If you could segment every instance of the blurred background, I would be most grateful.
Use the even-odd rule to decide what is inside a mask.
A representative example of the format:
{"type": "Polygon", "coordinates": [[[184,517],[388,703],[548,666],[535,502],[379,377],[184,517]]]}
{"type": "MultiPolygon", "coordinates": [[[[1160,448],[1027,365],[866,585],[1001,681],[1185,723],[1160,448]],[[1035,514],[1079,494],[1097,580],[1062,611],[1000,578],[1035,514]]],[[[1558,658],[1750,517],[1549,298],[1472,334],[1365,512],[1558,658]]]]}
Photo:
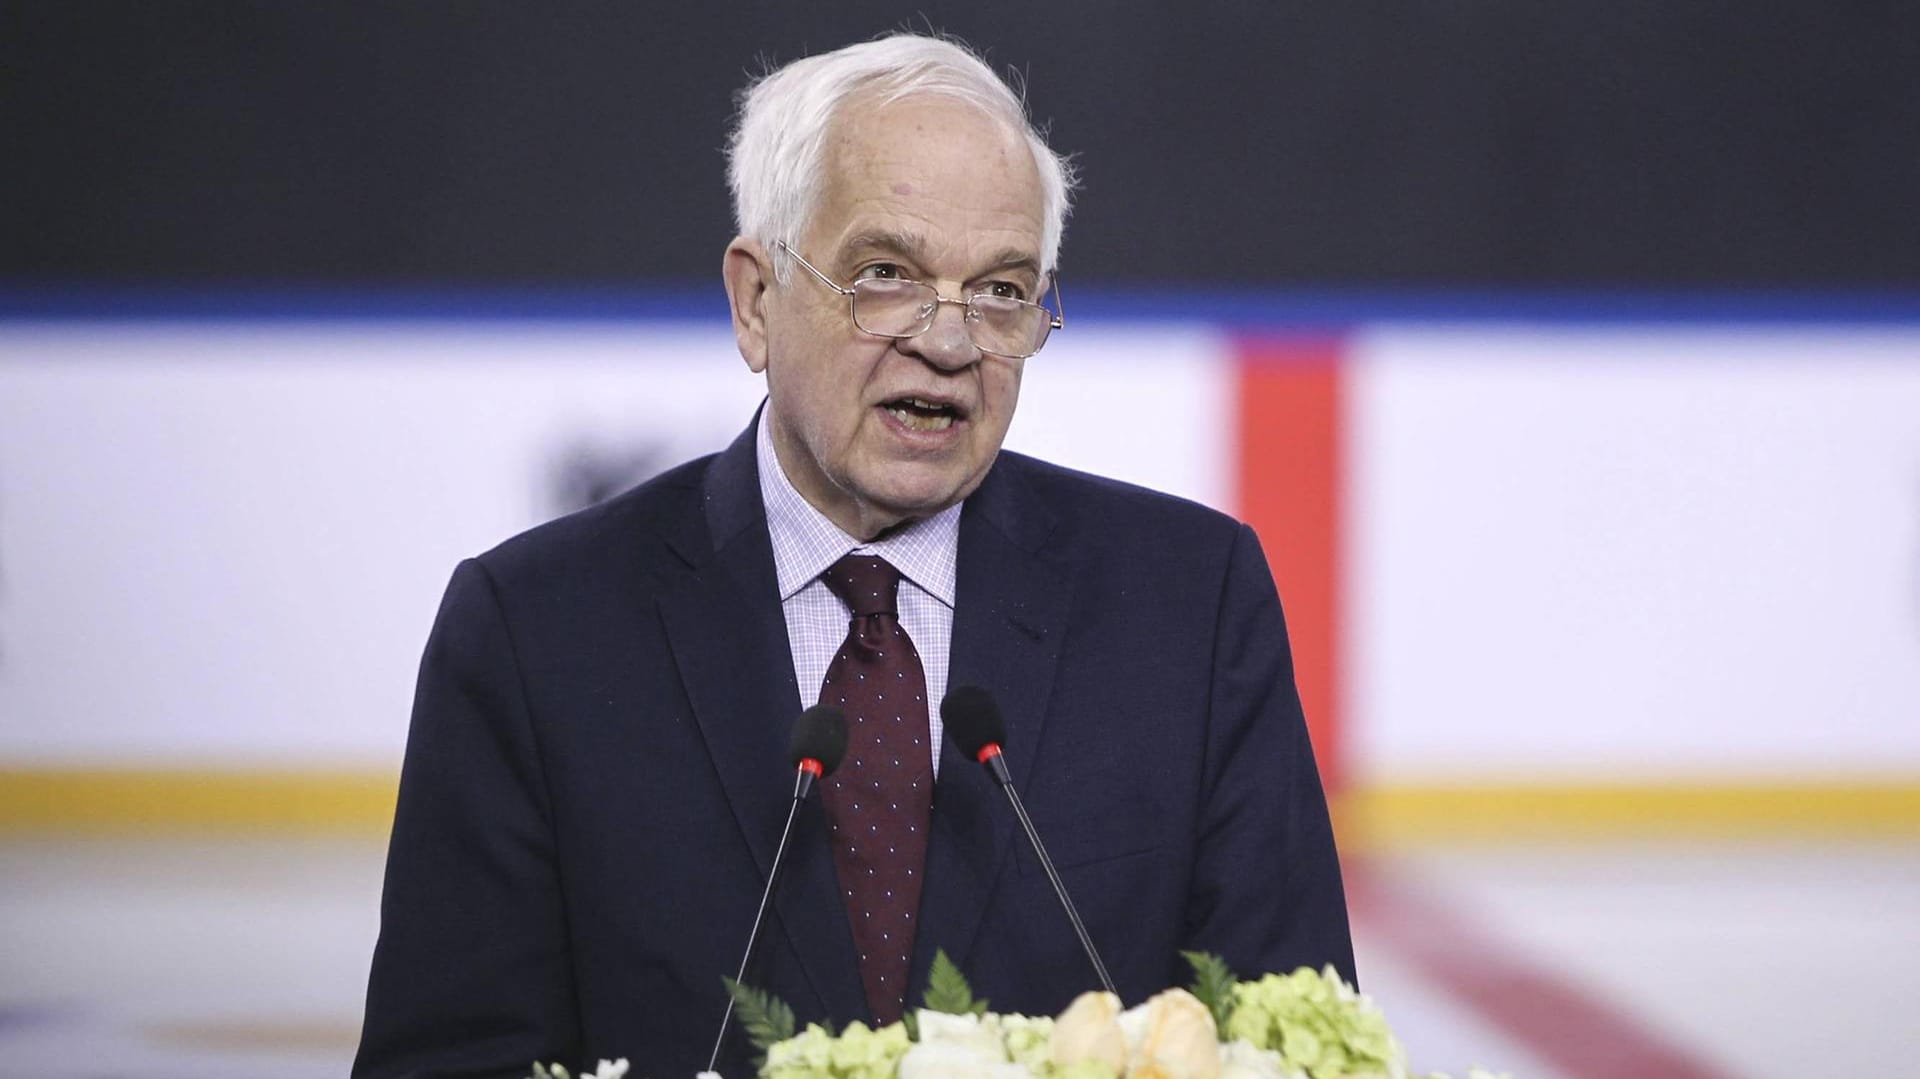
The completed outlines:
{"type": "Polygon", "coordinates": [[[414,665],[454,562],[731,439],[762,394],[733,349],[717,269],[732,230],[720,156],[735,91],[764,67],[906,26],[958,34],[1024,83],[1032,111],[1085,177],[1061,260],[1067,326],[1031,364],[1010,446],[1208,502],[1255,524],[1276,570],[1346,859],[1363,980],[1425,1070],[1493,1064],[1533,1078],[1905,1075],[1919,1051],[1920,840],[1920,18],[1901,4],[1196,3],[827,5],[16,3],[0,19],[0,1076],[340,1076],[355,1042],[414,665]]]}

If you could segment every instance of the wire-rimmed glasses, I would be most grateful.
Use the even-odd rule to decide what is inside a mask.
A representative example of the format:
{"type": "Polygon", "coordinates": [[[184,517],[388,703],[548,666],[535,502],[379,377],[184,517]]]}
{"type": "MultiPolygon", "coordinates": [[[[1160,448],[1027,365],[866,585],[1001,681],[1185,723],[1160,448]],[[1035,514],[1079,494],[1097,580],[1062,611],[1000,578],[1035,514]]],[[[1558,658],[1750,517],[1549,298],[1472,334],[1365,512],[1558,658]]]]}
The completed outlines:
{"type": "MultiPolygon", "coordinates": [[[[776,246],[790,255],[825,286],[849,298],[851,317],[859,330],[874,336],[901,339],[923,335],[932,325],[941,304],[955,304],[965,309],[964,322],[972,342],[981,352],[1011,359],[1025,359],[1041,350],[1052,330],[1063,327],[1063,316],[1035,303],[982,292],[963,300],[941,297],[933,286],[906,278],[862,278],[845,288],[815,267],[784,240],[776,246]]],[[[1057,278],[1052,278],[1049,291],[1059,307],[1057,278]]]]}

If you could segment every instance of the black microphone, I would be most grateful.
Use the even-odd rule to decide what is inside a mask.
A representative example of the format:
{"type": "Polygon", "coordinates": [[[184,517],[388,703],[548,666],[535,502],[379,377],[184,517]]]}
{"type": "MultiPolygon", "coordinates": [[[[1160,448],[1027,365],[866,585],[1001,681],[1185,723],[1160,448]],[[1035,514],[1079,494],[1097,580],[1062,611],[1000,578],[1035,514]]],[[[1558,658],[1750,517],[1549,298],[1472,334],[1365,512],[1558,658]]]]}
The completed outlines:
{"type": "MultiPolygon", "coordinates": [[[[816,780],[832,772],[840,763],[846,753],[848,737],[844,713],[836,706],[818,704],[804,711],[796,722],[790,741],[788,755],[795,768],[795,785],[785,825],[771,865],[756,915],[734,981],[742,982],[765,918],[799,807],[811,791],[816,780]]],[[[706,1072],[714,1073],[734,1006],[733,996],[729,993],[728,1001],[706,1072]]]]}
{"type": "Polygon", "coordinates": [[[1118,995],[1107,971],[1013,784],[1001,747],[1006,737],[1005,724],[997,704],[987,691],[977,686],[962,686],[948,692],[941,705],[941,714],[946,730],[963,752],[983,765],[1006,794],[1074,930],[1104,989],[1118,995]]]}
{"type": "Polygon", "coordinates": [[[806,710],[796,722],[789,744],[789,759],[796,769],[796,785],[793,797],[796,804],[809,794],[815,780],[832,772],[844,758],[848,742],[847,726],[842,711],[835,706],[818,704],[806,710]]]}

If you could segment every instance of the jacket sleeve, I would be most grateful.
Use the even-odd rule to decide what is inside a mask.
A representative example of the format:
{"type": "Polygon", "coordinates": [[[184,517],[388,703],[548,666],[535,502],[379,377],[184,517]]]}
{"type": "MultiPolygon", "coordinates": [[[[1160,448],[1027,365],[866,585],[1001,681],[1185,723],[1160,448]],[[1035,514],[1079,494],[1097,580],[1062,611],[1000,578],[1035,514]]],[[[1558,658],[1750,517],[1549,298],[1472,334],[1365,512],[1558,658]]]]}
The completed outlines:
{"type": "Polygon", "coordinates": [[[1242,978],[1330,964],[1351,983],[1356,977],[1340,867],[1326,803],[1299,700],[1280,601],[1257,537],[1243,524],[1235,537],[1219,603],[1196,866],[1188,902],[1188,948],[1221,954],[1242,978]]]}
{"type": "Polygon", "coordinates": [[[575,1064],[580,1037],[547,783],[510,628],[495,585],[482,563],[468,560],[453,574],[422,659],[388,857],[379,936],[371,971],[363,1032],[353,1076],[525,1076],[535,1061],[575,1064]]]}

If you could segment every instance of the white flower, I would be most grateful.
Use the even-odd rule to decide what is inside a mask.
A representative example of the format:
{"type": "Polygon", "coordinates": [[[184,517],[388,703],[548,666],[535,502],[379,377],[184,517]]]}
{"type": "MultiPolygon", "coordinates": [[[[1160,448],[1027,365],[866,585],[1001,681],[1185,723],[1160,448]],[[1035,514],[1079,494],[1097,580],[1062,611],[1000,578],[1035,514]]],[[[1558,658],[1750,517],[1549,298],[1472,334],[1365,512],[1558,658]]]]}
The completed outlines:
{"type": "Polygon", "coordinates": [[[922,1010],[918,1014],[919,1041],[900,1061],[899,1079],[1032,1079],[1032,1074],[1025,1068],[1009,1060],[997,1016],[955,1015],[922,1010]]]}
{"type": "Polygon", "coordinates": [[[973,1014],[955,1015],[922,1009],[918,1013],[919,1044],[972,1047],[983,1055],[998,1061],[1006,1059],[997,1024],[990,1025],[988,1020],[992,1018],[973,1014]]]}
{"type": "Polygon", "coordinates": [[[1032,1073],[1020,1065],[981,1052],[977,1047],[957,1044],[928,1044],[923,1042],[912,1049],[901,1059],[898,1079],[1034,1079],[1032,1073]]]}
{"type": "Polygon", "coordinates": [[[1084,1062],[1092,1062],[1107,1066],[1116,1076],[1125,1069],[1128,1053],[1127,1039],[1118,1021],[1122,1009],[1120,999],[1112,993],[1088,992],[1077,997],[1055,1022],[1051,1047],[1052,1062],[1062,1067],[1084,1062]]]}
{"type": "Polygon", "coordinates": [[[1219,1034],[1208,1008],[1185,989],[1172,989],[1159,994],[1118,1018],[1131,1050],[1127,1074],[1132,1079],[1217,1079],[1221,1069],[1219,1034]]]}
{"type": "MultiPolygon", "coordinates": [[[[630,1068],[629,1062],[625,1057],[616,1061],[600,1060],[595,1070],[590,1073],[582,1072],[578,1079],[623,1079],[630,1068]]],[[[533,1066],[532,1079],[570,1079],[570,1074],[564,1066],[557,1063],[549,1068],[537,1062],[533,1066]]],[[[716,1074],[712,1079],[720,1079],[716,1074]]]]}
{"type": "Polygon", "coordinates": [[[1288,1068],[1279,1052],[1261,1049],[1244,1040],[1237,1039],[1223,1045],[1220,1079],[1306,1079],[1306,1072],[1288,1068]]]}

